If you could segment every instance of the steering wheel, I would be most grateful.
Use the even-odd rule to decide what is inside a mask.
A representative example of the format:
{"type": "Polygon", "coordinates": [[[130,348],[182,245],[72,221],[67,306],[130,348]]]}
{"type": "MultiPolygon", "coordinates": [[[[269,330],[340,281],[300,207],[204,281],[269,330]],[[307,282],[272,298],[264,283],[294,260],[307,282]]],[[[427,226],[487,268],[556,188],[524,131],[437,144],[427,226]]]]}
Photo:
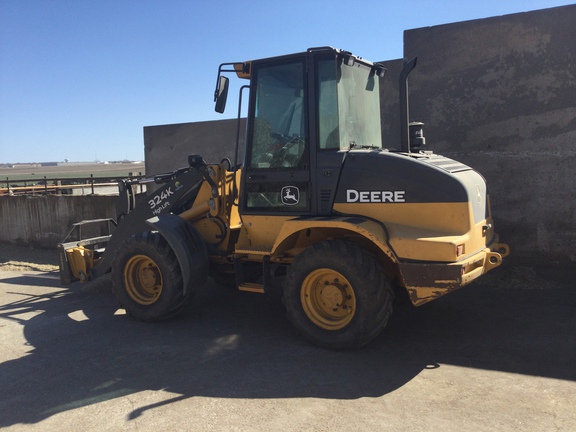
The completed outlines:
{"type": "Polygon", "coordinates": [[[271,163],[271,167],[284,167],[286,168],[295,167],[301,155],[303,148],[299,150],[296,154],[291,154],[290,149],[296,145],[304,145],[304,140],[299,136],[295,136],[291,137],[278,134],[274,133],[272,136],[277,139],[281,137],[283,141],[286,141],[279,149],[274,152],[271,163]]]}

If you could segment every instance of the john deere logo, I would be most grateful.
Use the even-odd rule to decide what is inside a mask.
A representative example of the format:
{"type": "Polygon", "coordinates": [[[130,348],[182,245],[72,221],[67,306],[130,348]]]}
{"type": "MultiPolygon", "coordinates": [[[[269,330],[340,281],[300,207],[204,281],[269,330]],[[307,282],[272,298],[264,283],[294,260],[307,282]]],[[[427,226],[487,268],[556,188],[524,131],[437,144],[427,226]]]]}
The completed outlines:
{"type": "Polygon", "coordinates": [[[299,195],[299,190],[297,187],[293,186],[284,186],[281,191],[281,195],[282,203],[285,205],[295,205],[299,203],[300,196],[299,195]]]}

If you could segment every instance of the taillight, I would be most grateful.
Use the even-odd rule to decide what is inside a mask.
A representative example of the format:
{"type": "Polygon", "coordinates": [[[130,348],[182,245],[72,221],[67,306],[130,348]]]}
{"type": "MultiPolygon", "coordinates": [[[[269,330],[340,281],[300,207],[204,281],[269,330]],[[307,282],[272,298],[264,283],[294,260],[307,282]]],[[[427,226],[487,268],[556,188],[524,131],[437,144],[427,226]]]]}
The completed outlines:
{"type": "Polygon", "coordinates": [[[458,257],[464,254],[465,249],[463,244],[459,245],[457,245],[456,250],[457,257],[458,257]]]}

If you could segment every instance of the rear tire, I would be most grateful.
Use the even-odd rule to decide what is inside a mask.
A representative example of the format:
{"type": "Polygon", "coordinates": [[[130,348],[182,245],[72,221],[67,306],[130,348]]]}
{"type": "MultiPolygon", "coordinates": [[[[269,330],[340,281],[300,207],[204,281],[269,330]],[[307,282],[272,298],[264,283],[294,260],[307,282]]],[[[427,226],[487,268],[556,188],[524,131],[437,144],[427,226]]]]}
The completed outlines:
{"type": "Polygon", "coordinates": [[[332,349],[342,349],[357,348],[373,340],[384,328],[392,312],[393,291],[380,262],[373,256],[355,244],[341,240],[331,240],[312,245],[297,257],[288,270],[284,285],[284,301],[288,318],[305,338],[317,345],[332,349]]]}
{"type": "Polygon", "coordinates": [[[183,281],[180,267],[176,256],[164,238],[158,232],[144,232],[132,236],[121,245],[116,252],[112,266],[112,279],[114,292],[120,304],[132,318],[143,321],[156,321],[169,318],[179,313],[191,298],[193,290],[189,288],[186,295],[183,294],[183,281]]]}

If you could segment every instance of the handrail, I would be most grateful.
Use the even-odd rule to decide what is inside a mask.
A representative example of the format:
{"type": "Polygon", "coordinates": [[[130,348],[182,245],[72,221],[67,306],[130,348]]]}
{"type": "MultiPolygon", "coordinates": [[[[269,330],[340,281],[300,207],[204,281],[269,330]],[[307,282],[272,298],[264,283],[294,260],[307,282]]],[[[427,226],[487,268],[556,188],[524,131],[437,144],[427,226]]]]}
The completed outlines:
{"type": "MultiPolygon", "coordinates": [[[[48,178],[45,176],[42,178],[18,179],[11,180],[7,176],[5,180],[0,180],[0,196],[7,195],[35,195],[58,194],[67,194],[67,190],[86,188],[90,188],[90,194],[95,194],[95,187],[117,186],[119,180],[127,177],[127,176],[101,177],[94,177],[92,174],[88,177],[62,177],[48,178]]],[[[135,176],[128,176],[131,179],[137,180],[146,178],[142,174],[135,176]]]]}

